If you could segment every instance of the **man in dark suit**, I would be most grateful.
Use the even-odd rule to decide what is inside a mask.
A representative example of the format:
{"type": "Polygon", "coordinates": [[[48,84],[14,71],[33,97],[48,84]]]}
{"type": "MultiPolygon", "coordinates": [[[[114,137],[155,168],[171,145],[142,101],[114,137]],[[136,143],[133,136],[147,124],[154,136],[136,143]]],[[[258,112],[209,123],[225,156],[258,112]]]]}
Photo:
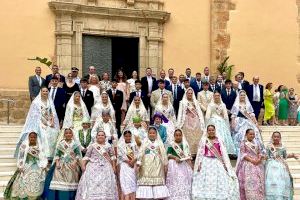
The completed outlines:
{"type": "Polygon", "coordinates": [[[83,77],[80,81],[80,90],[82,98],[86,106],[90,116],[91,116],[91,108],[92,108],[94,104],[94,100],[93,93],[92,91],[88,90],[88,80],[84,78],[83,77]]]}
{"type": "Polygon", "coordinates": [[[220,92],[220,89],[216,83],[216,80],[214,76],[210,76],[209,79],[210,86],[209,87],[209,91],[213,92],[218,91],[220,92]]]}
{"type": "Polygon", "coordinates": [[[217,77],[216,86],[219,92],[221,92],[223,88],[225,88],[223,77],[223,76],[219,74],[217,77]]]}
{"type": "Polygon", "coordinates": [[[156,90],[158,87],[156,85],[156,80],[153,76],[152,78],[152,70],[151,68],[147,68],[146,71],[146,76],[141,78],[142,90],[143,91],[147,94],[146,102],[147,100],[147,102],[145,106],[147,105],[146,109],[150,108],[150,112],[151,112],[150,99],[152,91],[156,90]]]}
{"type": "Polygon", "coordinates": [[[240,72],[237,74],[240,74],[241,78],[240,77],[240,82],[242,86],[243,91],[244,90],[247,90],[250,84],[247,80],[244,79],[244,75],[245,77],[244,72],[240,72]]]}
{"type": "MultiPolygon", "coordinates": [[[[49,88],[51,87],[50,84],[50,83],[52,79],[55,75],[55,74],[59,73],[59,67],[57,65],[53,65],[52,68],[52,74],[47,75],[46,78],[45,82],[45,86],[49,88]]],[[[65,83],[65,77],[62,75],[60,75],[60,82],[65,83]]]]}
{"type": "Polygon", "coordinates": [[[169,85],[166,89],[172,92],[173,98],[173,106],[176,113],[176,117],[177,116],[179,107],[179,103],[182,99],[184,94],[184,90],[178,85],[178,81],[176,76],[173,76],[171,82],[172,82],[171,85],[169,85]]]}
{"type": "Polygon", "coordinates": [[[94,66],[90,66],[89,69],[89,74],[85,75],[84,78],[88,80],[88,83],[91,75],[96,75],[98,78],[100,82],[101,78],[98,74],[97,76],[96,69],[94,66]]]}
{"type": "Polygon", "coordinates": [[[166,79],[166,75],[165,70],[162,69],[160,72],[160,76],[156,81],[156,88],[158,88],[159,82],[159,80],[163,80],[165,84],[165,88],[166,87],[170,85],[170,82],[166,79]]]}
{"type": "Polygon", "coordinates": [[[232,84],[231,80],[226,80],[225,83],[225,87],[221,92],[222,101],[223,101],[226,106],[227,110],[230,112],[237,96],[236,92],[232,89],[232,84]]]}
{"type": "Polygon", "coordinates": [[[41,88],[41,87],[45,86],[45,80],[42,76],[41,78],[41,67],[36,67],[35,72],[36,74],[32,76],[29,77],[28,86],[29,88],[30,98],[32,102],[39,93],[41,88]]]}
{"type": "Polygon", "coordinates": [[[52,100],[53,100],[54,104],[57,114],[58,118],[60,123],[62,123],[64,119],[66,102],[66,93],[64,89],[59,87],[58,86],[58,79],[55,75],[51,80],[51,88],[49,88],[49,95],[52,100]]]}
{"type": "Polygon", "coordinates": [[[202,87],[201,74],[202,73],[198,72],[197,71],[196,76],[195,78],[191,80],[190,85],[193,89],[196,96],[197,96],[198,92],[200,92],[202,89],[202,87]]]}
{"type": "Polygon", "coordinates": [[[119,90],[116,89],[118,84],[117,80],[113,79],[112,82],[112,87],[107,92],[110,99],[112,103],[113,107],[115,111],[116,125],[117,130],[118,128],[118,134],[120,137],[121,132],[120,128],[121,122],[121,109],[123,101],[123,92],[119,90]]]}
{"type": "Polygon", "coordinates": [[[147,93],[141,90],[142,86],[141,82],[140,80],[136,80],[135,82],[135,86],[136,90],[135,92],[131,92],[130,94],[129,101],[130,105],[133,100],[135,96],[139,96],[144,104],[146,108],[147,107],[149,106],[147,104],[146,106],[147,100],[147,93]]]}
{"type": "Polygon", "coordinates": [[[250,102],[253,108],[255,115],[256,119],[258,119],[260,112],[261,109],[263,104],[263,86],[259,84],[259,77],[257,76],[256,75],[253,79],[253,84],[252,84],[249,86],[247,91],[246,91],[250,102]]]}

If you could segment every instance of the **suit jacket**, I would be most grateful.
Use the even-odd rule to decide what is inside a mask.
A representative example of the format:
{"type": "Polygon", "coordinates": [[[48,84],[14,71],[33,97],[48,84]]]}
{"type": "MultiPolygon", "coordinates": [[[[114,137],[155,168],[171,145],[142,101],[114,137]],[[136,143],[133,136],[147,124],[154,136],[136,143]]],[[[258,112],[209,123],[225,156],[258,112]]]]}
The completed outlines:
{"type": "Polygon", "coordinates": [[[213,98],[213,92],[209,91],[206,91],[206,95],[205,96],[205,91],[204,90],[200,91],[197,95],[197,100],[199,101],[201,109],[204,112],[206,112],[208,105],[212,100],[213,98]]]}
{"type": "MultiPolygon", "coordinates": [[[[165,88],[170,85],[170,81],[169,81],[165,79],[164,81],[165,85],[165,88]]],[[[159,81],[161,79],[157,79],[156,81],[156,85],[155,88],[157,89],[159,86],[158,87],[159,81]]]]}
{"type": "MultiPolygon", "coordinates": [[[[149,103],[147,101],[147,93],[141,90],[141,99],[143,102],[146,108],[146,106],[149,106],[145,104],[149,103]]],[[[133,100],[136,95],[137,97],[137,92],[135,91],[136,92],[131,92],[129,98],[129,104],[130,102],[130,105],[133,100]]]]}
{"type": "MultiPolygon", "coordinates": [[[[56,92],[54,99],[54,105],[56,109],[57,112],[58,110],[59,109],[64,108],[66,103],[66,93],[64,89],[62,88],[57,87],[56,92]]],[[[49,93],[51,90],[51,88],[49,88],[49,93]]]]}
{"type": "Polygon", "coordinates": [[[91,116],[91,108],[93,107],[94,103],[94,99],[93,92],[87,89],[85,93],[85,94],[84,98],[82,95],[82,98],[86,106],[90,116],[91,116]]]}
{"type": "MultiPolygon", "coordinates": [[[[53,76],[53,74],[50,74],[46,76],[45,85],[47,87],[49,87],[49,84],[53,76]]],[[[66,83],[65,82],[65,77],[64,76],[60,74],[60,82],[66,83]]]]}
{"type": "Polygon", "coordinates": [[[226,88],[223,88],[221,92],[221,95],[223,103],[226,105],[227,110],[231,110],[232,107],[234,103],[237,96],[236,92],[231,89],[230,95],[228,97],[226,88]]]}
{"type": "Polygon", "coordinates": [[[177,114],[179,108],[179,104],[182,99],[184,94],[184,90],[178,85],[177,86],[177,95],[176,97],[174,93],[173,95],[173,90],[172,85],[173,84],[169,85],[166,89],[170,91],[172,93],[173,99],[173,106],[177,114]]]}
{"type": "Polygon", "coordinates": [[[33,100],[39,93],[42,86],[45,86],[45,79],[41,77],[42,82],[40,86],[40,84],[39,81],[36,76],[37,75],[32,75],[34,76],[30,76],[29,79],[28,84],[30,96],[31,100],[33,100]]]}
{"type": "MultiPolygon", "coordinates": [[[[148,94],[149,92],[147,77],[145,76],[146,77],[142,77],[141,80],[142,87],[141,89],[148,94]]],[[[156,79],[153,77],[152,76],[153,85],[152,83],[152,88],[151,92],[152,92],[158,88],[156,83],[156,79]]]]}
{"type": "MultiPolygon", "coordinates": [[[[158,89],[154,91],[153,91],[151,95],[150,102],[152,109],[154,110],[155,107],[158,101],[161,97],[162,93],[161,95],[161,91],[162,90],[158,89]]],[[[172,92],[169,91],[165,89],[164,88],[163,93],[167,93],[172,104],[173,104],[173,97],[172,92]]]]}
{"type": "Polygon", "coordinates": [[[219,91],[220,93],[220,88],[216,83],[214,86],[214,90],[213,88],[210,84],[209,88],[209,92],[210,91],[214,93],[215,91],[219,91]]]}
{"type": "Polygon", "coordinates": [[[250,86],[250,84],[247,80],[243,80],[243,82],[241,84],[243,90],[247,91],[249,86],[250,86]]]}
{"type": "MultiPolygon", "coordinates": [[[[247,91],[246,89],[247,95],[248,97],[250,102],[251,102],[252,104],[254,95],[253,88],[253,84],[251,84],[250,86],[249,84],[247,91]]],[[[262,104],[264,100],[263,91],[263,86],[259,84],[258,87],[259,85],[260,97],[260,103],[262,104]]]]}
{"type": "Polygon", "coordinates": [[[123,92],[119,90],[116,89],[116,93],[114,99],[113,96],[112,89],[111,89],[107,91],[109,97],[112,103],[114,109],[116,113],[117,114],[121,109],[123,101],[123,92]]]}
{"type": "Polygon", "coordinates": [[[216,82],[216,87],[219,92],[221,92],[224,87],[225,89],[225,85],[222,83],[220,83],[216,82]]]}
{"type": "Polygon", "coordinates": [[[200,89],[199,87],[196,79],[194,78],[190,83],[190,85],[193,89],[196,96],[197,96],[198,92],[199,92],[203,89],[202,86],[202,81],[200,81],[200,89]]]}

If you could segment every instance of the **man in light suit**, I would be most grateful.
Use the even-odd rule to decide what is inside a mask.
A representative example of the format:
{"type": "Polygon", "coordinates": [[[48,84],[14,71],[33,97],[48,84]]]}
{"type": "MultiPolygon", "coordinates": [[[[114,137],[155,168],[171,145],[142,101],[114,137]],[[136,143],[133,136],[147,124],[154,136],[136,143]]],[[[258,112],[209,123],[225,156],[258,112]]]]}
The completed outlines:
{"type": "Polygon", "coordinates": [[[41,67],[36,67],[35,72],[36,74],[32,76],[29,77],[28,86],[29,88],[30,98],[32,102],[39,93],[41,88],[41,87],[45,86],[45,80],[42,76],[41,78],[41,67]]]}
{"type": "Polygon", "coordinates": [[[169,91],[165,89],[165,84],[164,80],[159,80],[159,85],[158,83],[159,88],[157,90],[153,91],[150,99],[150,103],[152,108],[152,110],[154,110],[156,105],[158,101],[164,93],[168,94],[169,98],[171,102],[172,103],[173,103],[173,99],[172,92],[169,91]]]}
{"type": "Polygon", "coordinates": [[[253,84],[252,84],[248,86],[248,90],[246,91],[250,102],[253,108],[256,119],[258,120],[259,115],[263,104],[264,99],[263,98],[263,86],[259,84],[259,78],[260,77],[256,76],[254,77],[253,78],[253,84]]]}
{"type": "Polygon", "coordinates": [[[209,91],[209,82],[208,82],[204,79],[202,80],[203,90],[199,92],[197,96],[197,100],[199,101],[200,106],[203,113],[204,115],[206,111],[209,103],[211,103],[211,102],[213,98],[213,92],[209,91]]]}

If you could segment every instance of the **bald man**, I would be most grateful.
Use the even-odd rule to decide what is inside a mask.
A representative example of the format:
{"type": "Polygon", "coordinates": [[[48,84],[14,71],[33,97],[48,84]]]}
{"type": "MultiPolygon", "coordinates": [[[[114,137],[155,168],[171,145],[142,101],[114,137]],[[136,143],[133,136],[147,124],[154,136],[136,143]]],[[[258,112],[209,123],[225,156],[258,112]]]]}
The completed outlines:
{"type": "Polygon", "coordinates": [[[261,109],[263,104],[263,87],[260,83],[259,85],[259,78],[258,76],[254,76],[253,79],[253,84],[250,85],[247,90],[247,94],[250,102],[253,108],[255,115],[256,119],[258,119],[260,112],[261,109]]]}
{"type": "Polygon", "coordinates": [[[101,79],[102,78],[98,75],[97,74],[95,66],[90,66],[89,69],[89,74],[88,74],[85,76],[83,77],[89,81],[91,75],[96,75],[98,76],[99,82],[101,79]]]}

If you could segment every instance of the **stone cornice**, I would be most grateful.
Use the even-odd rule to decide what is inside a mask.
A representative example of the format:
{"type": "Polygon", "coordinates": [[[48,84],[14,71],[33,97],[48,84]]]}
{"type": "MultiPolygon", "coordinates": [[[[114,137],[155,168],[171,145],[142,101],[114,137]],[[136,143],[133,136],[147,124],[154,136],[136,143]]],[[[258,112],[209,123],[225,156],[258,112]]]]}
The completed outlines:
{"type": "Polygon", "coordinates": [[[101,17],[112,18],[129,18],[136,20],[151,21],[155,21],[161,23],[162,23],[166,22],[169,18],[170,17],[170,13],[164,11],[156,10],[135,9],[133,8],[119,8],[105,7],[91,6],[73,3],[60,2],[56,1],[51,1],[48,3],[50,8],[54,12],[58,14],[62,13],[64,14],[68,13],[78,15],[92,15],[101,17]]]}

